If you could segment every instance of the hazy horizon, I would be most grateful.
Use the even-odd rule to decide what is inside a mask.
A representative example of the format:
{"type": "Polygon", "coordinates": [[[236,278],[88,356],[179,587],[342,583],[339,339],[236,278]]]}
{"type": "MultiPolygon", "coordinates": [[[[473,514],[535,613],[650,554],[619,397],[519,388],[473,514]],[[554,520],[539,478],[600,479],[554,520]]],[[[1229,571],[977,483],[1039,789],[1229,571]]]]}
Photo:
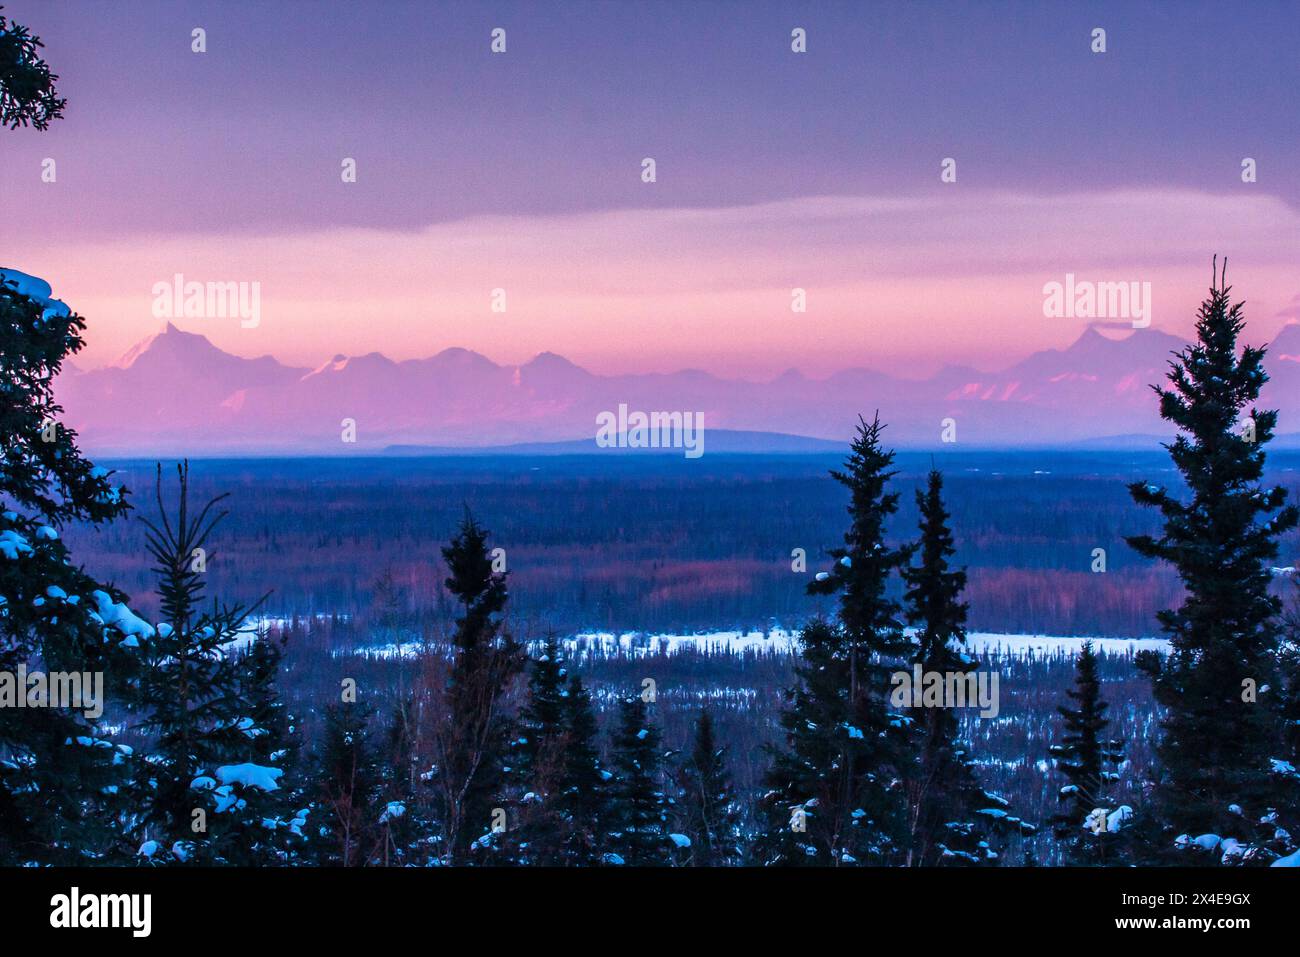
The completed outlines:
{"type": "MultiPolygon", "coordinates": [[[[1149,386],[1163,379],[1167,362],[1184,340],[1155,329],[1117,331],[1090,327],[1065,349],[1040,351],[988,372],[950,365],[927,377],[909,378],[869,368],[850,368],[817,378],[793,370],[762,380],[723,377],[688,369],[662,374],[600,375],[550,351],[519,365],[501,364],[473,351],[453,347],[428,357],[396,361],[378,352],[357,356],[338,355],[314,367],[281,365],[273,356],[238,357],[168,322],[162,331],[141,341],[117,363],[95,369],[68,368],[55,385],[68,422],[96,452],[124,455],[182,452],[193,455],[363,453],[392,447],[483,448],[581,442],[606,452],[601,439],[630,434],[636,414],[677,416],[690,429],[715,436],[696,450],[771,451],[792,447],[777,435],[846,442],[859,414],[879,414],[890,427],[890,442],[900,448],[1069,448],[1169,433],[1149,386]]],[[[1300,324],[1290,324],[1272,344],[1265,368],[1272,374],[1262,400],[1281,411],[1280,434],[1297,434],[1300,417],[1300,324]]]]}
{"type": "MultiPolygon", "coordinates": [[[[396,363],[415,362],[452,353],[467,352],[486,359],[499,367],[519,367],[552,355],[572,362],[570,357],[554,349],[545,349],[526,356],[521,361],[510,361],[460,345],[447,345],[434,352],[399,357],[377,348],[349,354],[329,350],[328,343],[322,343],[316,361],[301,363],[293,362],[271,352],[248,352],[217,346],[210,329],[204,329],[204,320],[188,323],[170,318],[157,321],[157,326],[119,355],[92,364],[84,360],[86,354],[96,358],[98,353],[87,349],[73,359],[65,361],[65,367],[81,373],[128,367],[156,337],[174,331],[202,338],[229,355],[250,360],[269,357],[286,367],[308,372],[316,371],[335,362],[379,355],[396,363]]],[[[581,366],[596,375],[667,375],[672,373],[701,371],[721,379],[759,383],[770,382],[794,371],[812,380],[824,380],[842,372],[859,370],[883,373],[905,380],[924,379],[932,375],[909,369],[890,368],[886,360],[875,364],[863,363],[833,367],[822,374],[812,374],[793,364],[767,375],[731,375],[693,366],[667,366],[628,373],[608,373],[581,366]]],[[[982,373],[996,373],[1038,353],[1067,350],[1090,332],[1095,332],[1110,341],[1121,342],[1141,334],[1142,330],[1115,327],[1102,321],[1085,324],[1074,337],[1060,345],[992,358],[982,363],[969,363],[969,368],[982,373]]],[[[1277,331],[1300,324],[1300,319],[1286,319],[1277,331]]],[[[1174,336],[1183,343],[1191,339],[1157,329],[1153,332],[1174,336]]],[[[1255,339],[1248,328],[1245,338],[1253,344],[1255,339]]]]}

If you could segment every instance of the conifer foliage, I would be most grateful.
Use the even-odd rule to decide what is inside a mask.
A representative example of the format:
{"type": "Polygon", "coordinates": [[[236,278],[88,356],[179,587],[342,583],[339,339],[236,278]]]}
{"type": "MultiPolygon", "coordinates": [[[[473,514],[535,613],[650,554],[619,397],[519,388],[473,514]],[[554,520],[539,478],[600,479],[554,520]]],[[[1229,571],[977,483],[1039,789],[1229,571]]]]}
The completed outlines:
{"type": "Polygon", "coordinates": [[[597,739],[597,724],[590,696],[579,675],[573,674],[569,679],[563,700],[563,717],[565,733],[561,769],[556,791],[556,803],[563,820],[563,833],[559,862],[568,865],[584,865],[596,863],[601,859],[606,839],[610,772],[602,767],[597,739]]]}
{"type": "Polygon", "coordinates": [[[12,129],[29,125],[38,130],[46,130],[51,120],[61,118],[66,101],[57,95],[56,84],[58,79],[40,55],[43,43],[24,26],[9,20],[0,12],[0,125],[12,129]]]}
{"type": "Polygon", "coordinates": [[[323,737],[313,774],[318,798],[313,810],[313,825],[310,835],[311,858],[315,864],[348,867],[364,866],[378,856],[383,838],[379,797],[382,786],[382,775],[371,734],[371,710],[360,702],[337,702],[326,707],[323,737]]]}
{"type": "Polygon", "coordinates": [[[454,656],[447,688],[447,721],[441,722],[438,731],[439,772],[437,776],[448,860],[463,864],[471,859],[471,847],[489,853],[500,830],[494,814],[503,793],[513,722],[504,697],[525,663],[522,646],[503,630],[501,616],[508,598],[507,573],[494,571],[487,531],[467,512],[454,538],[442,552],[450,573],[445,586],[462,606],[453,636],[454,656]]]}
{"type": "MultiPolygon", "coordinates": [[[[13,677],[23,668],[102,675],[106,697],[120,694],[136,668],[131,646],[152,629],[126,607],[124,594],[92,578],[74,563],[60,531],[73,522],[99,526],[121,517],[128,510],[123,488],[111,482],[111,473],[87,460],[78,449],[76,432],[62,426],[52,387],[65,359],[82,349],[85,320],[52,296],[48,283],[11,269],[0,270],[0,459],[0,672],[13,677]]],[[[15,695],[29,693],[12,682],[0,688],[0,864],[63,863],[118,859],[130,850],[121,842],[122,786],[127,748],[109,733],[107,716],[89,717],[86,709],[16,706],[15,695]]]]}
{"type": "Polygon", "coordinates": [[[886,545],[885,522],[897,509],[898,494],[886,491],[894,455],[881,444],[882,425],[877,416],[870,425],[862,418],[844,468],[830,474],[850,490],[850,524],[842,547],[829,551],[835,563],[831,571],[819,573],[808,589],[813,594],[839,594],[839,623],[813,621],[801,633],[802,659],[781,720],[786,746],[775,753],[763,804],[768,826],[755,851],[764,863],[841,865],[896,863],[907,845],[904,793],[898,783],[908,759],[908,718],[888,710],[889,672],[909,651],[897,603],[886,594],[890,578],[907,561],[910,550],[886,545]]]}
{"type": "Polygon", "coordinates": [[[885,448],[881,441],[885,427],[877,415],[869,425],[860,416],[857,432],[843,470],[831,470],[831,476],[850,491],[849,522],[843,546],[828,550],[835,562],[830,571],[820,573],[808,587],[809,594],[838,594],[842,637],[853,681],[852,693],[856,695],[859,684],[872,691],[885,684],[882,659],[905,657],[911,649],[904,634],[898,604],[886,595],[891,576],[905,565],[911,555],[908,547],[890,547],[886,541],[886,523],[897,511],[899,493],[886,491],[889,481],[897,474],[893,468],[894,452],[885,448]]]}
{"type": "Polygon", "coordinates": [[[567,828],[561,805],[561,793],[564,786],[565,750],[570,737],[566,722],[566,672],[561,659],[558,640],[552,635],[547,638],[541,655],[532,661],[527,705],[519,713],[518,762],[524,791],[519,812],[521,842],[520,861],[547,864],[561,864],[567,828]]]}
{"type": "Polygon", "coordinates": [[[693,745],[682,766],[679,804],[685,836],[689,838],[689,861],[694,866],[722,866],[739,862],[743,855],[737,801],[726,762],[726,749],[716,742],[711,712],[702,710],[696,724],[693,745]]]}
{"type": "Polygon", "coordinates": [[[605,856],[606,863],[634,866],[668,865],[672,858],[668,826],[668,802],[661,775],[662,758],[660,732],[649,720],[645,701],[638,695],[620,702],[617,727],[612,738],[612,774],[608,826],[608,852],[605,856]]]}
{"type": "Polygon", "coordinates": [[[1158,619],[1172,646],[1166,659],[1144,658],[1159,703],[1166,708],[1159,754],[1162,767],[1156,790],[1156,811],[1166,831],[1160,845],[1193,850],[1219,846],[1217,841],[1195,839],[1205,834],[1234,841],[1221,856],[1235,861],[1271,857],[1286,847],[1273,837],[1257,838],[1256,831],[1276,833],[1266,820],[1282,801],[1272,764],[1280,746],[1278,660],[1281,602],[1269,593],[1270,567],[1278,553],[1278,536],[1296,526],[1299,515],[1282,487],[1262,485],[1266,446],[1273,437],[1278,413],[1254,407],[1267,377],[1262,365],[1265,349],[1238,345],[1244,322],[1242,303],[1231,304],[1230,289],[1218,275],[1197,315],[1196,341],[1173,357],[1166,387],[1156,386],[1162,417],[1179,429],[1168,451],[1186,486],[1185,498],[1175,489],[1137,481],[1129,487],[1135,502],[1159,511],[1163,524],[1159,536],[1139,535],[1127,540],[1140,555],[1169,562],[1177,569],[1186,594],[1180,607],[1159,612],[1158,619]]]}
{"type": "Polygon", "coordinates": [[[209,537],[226,513],[214,511],[223,495],[192,511],[189,501],[189,468],[187,463],[177,466],[179,496],[174,518],[169,517],[163,494],[162,466],[157,469],[156,496],[159,520],[141,519],[155,566],[161,623],[138,642],[142,666],[131,711],[138,716],[134,727],[152,741],[147,753],[138,756],[133,793],[142,856],[155,863],[165,860],[192,863],[276,863],[285,859],[284,836],[300,837],[303,820],[283,806],[282,768],[253,759],[287,754],[274,688],[279,650],[267,647],[240,654],[236,644],[243,638],[265,641],[244,631],[250,608],[239,605],[204,604],[206,566],[217,559],[209,537]]]}
{"type": "Polygon", "coordinates": [[[1123,742],[1106,737],[1108,704],[1102,699],[1097,659],[1091,642],[1085,642],[1076,661],[1075,687],[1066,694],[1075,706],[1058,705],[1065,729],[1060,742],[1050,748],[1057,769],[1068,781],[1058,792],[1059,800],[1066,803],[1067,810],[1055,819],[1055,834],[1062,845],[1067,862],[1076,865],[1113,865],[1126,862],[1124,832],[1130,828],[1133,809],[1127,805],[1112,806],[1108,796],[1119,776],[1115,769],[1123,759],[1123,742]]]}
{"type": "MultiPolygon", "coordinates": [[[[996,863],[1000,859],[989,832],[994,830],[1032,833],[1033,827],[1006,813],[1003,800],[985,791],[978,783],[968,745],[959,738],[959,721],[950,701],[912,711],[914,757],[905,774],[908,801],[909,839],[907,862],[913,866],[996,863]]],[[[967,573],[950,565],[956,550],[944,501],[942,474],[931,469],[925,489],[916,491],[921,537],[914,553],[920,560],[902,571],[907,587],[905,597],[907,622],[916,628],[916,641],[910,663],[943,681],[973,673],[978,663],[964,652],[967,605],[961,600],[967,573]]]]}
{"type": "Polygon", "coordinates": [[[774,750],[762,807],[767,821],[755,848],[756,863],[786,865],[831,865],[895,863],[903,845],[905,814],[902,791],[894,785],[895,774],[885,762],[889,754],[881,743],[886,718],[879,703],[864,694],[850,699],[851,670],[842,633],[835,624],[816,619],[801,631],[801,658],[795,670],[798,683],[788,693],[781,719],[785,746],[774,750]]]}

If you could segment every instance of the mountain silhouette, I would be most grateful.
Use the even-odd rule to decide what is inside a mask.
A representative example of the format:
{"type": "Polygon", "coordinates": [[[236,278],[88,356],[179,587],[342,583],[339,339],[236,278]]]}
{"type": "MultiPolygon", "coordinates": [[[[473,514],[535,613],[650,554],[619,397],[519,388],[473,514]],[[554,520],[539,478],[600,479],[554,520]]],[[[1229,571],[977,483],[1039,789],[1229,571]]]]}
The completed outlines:
{"type": "MultiPolygon", "coordinates": [[[[855,367],[818,380],[791,369],[768,381],[727,379],[693,369],[665,374],[597,375],[549,351],[519,366],[501,365],[474,351],[452,347],[425,359],[394,361],[379,353],[335,357],[313,369],[289,367],[268,356],[246,359],[223,352],[202,335],[181,331],[169,323],[110,366],[86,371],[68,367],[56,384],[66,423],[79,431],[89,448],[113,454],[343,453],[397,446],[481,447],[584,441],[594,436],[596,415],[625,403],[630,410],[701,412],[706,429],[847,440],[859,414],[879,413],[889,425],[889,441],[900,448],[937,446],[946,420],[954,421],[958,445],[978,447],[1093,445],[1109,436],[1168,435],[1149,385],[1162,380],[1171,354],[1185,345],[1178,337],[1148,328],[1119,335],[1089,327],[1067,348],[1037,352],[995,373],[949,365],[926,379],[906,379],[855,367]],[[344,419],[356,421],[356,445],[341,442],[344,419]]],[[[1265,404],[1282,411],[1281,432],[1296,432],[1300,401],[1300,327],[1300,322],[1283,328],[1269,347],[1265,404]]]]}

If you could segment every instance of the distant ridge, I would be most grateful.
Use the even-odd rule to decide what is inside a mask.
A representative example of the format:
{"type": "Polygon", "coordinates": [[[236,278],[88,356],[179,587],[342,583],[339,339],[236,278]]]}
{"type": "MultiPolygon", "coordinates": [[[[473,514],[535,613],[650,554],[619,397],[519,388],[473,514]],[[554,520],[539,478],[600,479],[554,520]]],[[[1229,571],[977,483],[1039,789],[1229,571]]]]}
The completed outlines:
{"type": "MultiPolygon", "coordinates": [[[[649,454],[682,457],[684,451],[679,448],[630,449],[597,447],[594,437],[555,442],[520,443],[500,446],[448,446],[392,445],[381,450],[386,454],[421,456],[513,455],[582,455],[589,454],[616,455],[645,455],[649,454]]],[[[846,445],[841,441],[778,433],[706,429],[704,443],[706,454],[812,454],[843,453],[846,445]]]]}
{"type": "MultiPolygon", "coordinates": [[[[791,368],[769,381],[726,379],[696,369],[662,374],[598,375],[554,353],[542,353],[522,365],[501,365],[473,351],[452,347],[427,358],[395,361],[377,352],[359,356],[339,355],[313,369],[285,366],[270,356],[248,359],[225,353],[200,334],[183,331],[169,323],[111,366],[87,371],[67,366],[55,386],[68,425],[78,430],[86,447],[97,454],[302,455],[374,453],[407,454],[465,454],[471,448],[569,454],[593,449],[597,416],[626,404],[629,410],[697,413],[706,427],[705,452],[810,451],[845,445],[860,415],[879,413],[888,426],[885,440],[898,449],[947,448],[945,436],[962,448],[1135,448],[1168,433],[1150,385],[1163,379],[1170,356],[1185,343],[1153,328],[1118,336],[1089,327],[1067,348],[1039,351],[995,373],[948,365],[927,379],[907,379],[856,367],[814,380],[791,368]],[[343,442],[344,422],[355,423],[355,443],[343,442]]],[[[1285,326],[1270,345],[1263,405],[1281,411],[1280,428],[1287,434],[1300,428],[1300,324],[1285,326]]]]}
{"type": "MultiPolygon", "coordinates": [[[[1169,443],[1173,437],[1172,431],[1164,434],[1136,434],[1105,436],[1092,439],[1081,440],[1075,444],[1077,448],[1088,450],[1109,450],[1122,451],[1158,449],[1162,443],[1169,443]]],[[[1300,449],[1300,432],[1275,435],[1269,445],[1269,449],[1300,449]]]]}

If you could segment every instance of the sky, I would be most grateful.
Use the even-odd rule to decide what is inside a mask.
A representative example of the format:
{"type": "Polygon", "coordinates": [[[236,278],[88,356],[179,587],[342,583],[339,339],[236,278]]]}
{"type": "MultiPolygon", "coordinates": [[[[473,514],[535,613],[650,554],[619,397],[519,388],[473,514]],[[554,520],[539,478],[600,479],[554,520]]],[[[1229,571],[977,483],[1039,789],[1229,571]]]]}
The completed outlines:
{"type": "Polygon", "coordinates": [[[1218,252],[1260,339],[1300,314],[1300,8],[1294,3],[1197,4],[620,2],[616,3],[182,3],[5,0],[5,14],[40,35],[69,107],[49,131],[0,131],[0,184],[9,214],[0,225],[0,263],[42,276],[90,323],[81,367],[110,363],[162,324],[154,308],[154,284],[173,280],[259,283],[260,321],[214,316],[174,319],[230,352],[312,366],[338,353],[413,358],[461,346],[509,363],[551,350],[604,374],[696,368],[755,379],[796,367],[815,376],[857,365],[920,377],[947,363],[997,368],[1038,349],[1068,346],[1089,320],[1044,315],[1044,284],[1067,279],[1150,283],[1152,327],[1187,335],[1218,252]],[[495,27],[506,30],[506,53],[489,49],[495,27]],[[806,30],[806,53],[791,51],[793,28],[806,30]],[[956,182],[940,181],[943,159],[956,160],[956,182]],[[806,290],[806,312],[791,310],[793,288],[806,290]],[[356,182],[342,182],[343,159],[356,160],[356,182]],[[1091,51],[1096,27],[1106,29],[1106,52],[1091,51]],[[193,29],[206,31],[206,52],[192,52],[193,29]],[[1256,182],[1241,181],[1245,157],[1255,160],[1256,182]],[[656,160],[654,183],[641,177],[645,157],[656,160]],[[504,290],[505,312],[493,312],[493,290],[504,290]],[[56,181],[41,181],[51,158],[56,181]]]}

